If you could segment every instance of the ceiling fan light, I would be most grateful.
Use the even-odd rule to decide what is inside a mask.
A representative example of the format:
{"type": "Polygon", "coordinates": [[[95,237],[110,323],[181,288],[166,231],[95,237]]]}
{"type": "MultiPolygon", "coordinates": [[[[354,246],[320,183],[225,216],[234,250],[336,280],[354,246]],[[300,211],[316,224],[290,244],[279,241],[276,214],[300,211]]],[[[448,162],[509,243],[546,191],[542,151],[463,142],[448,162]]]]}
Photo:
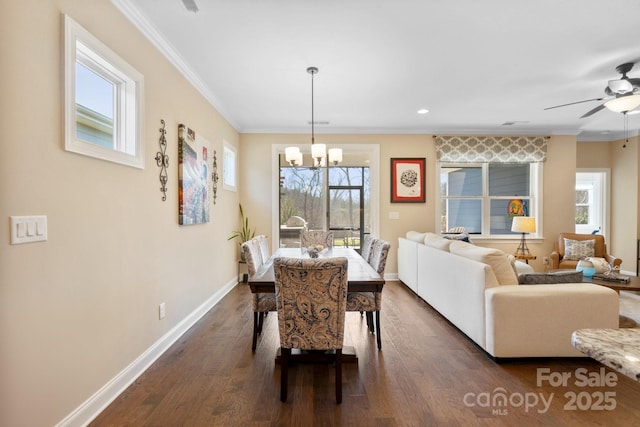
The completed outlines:
{"type": "Polygon", "coordinates": [[[608,86],[611,91],[615,93],[622,94],[632,92],[634,88],[632,84],[628,80],[624,79],[617,80],[611,80],[608,82],[608,86]]]}
{"type": "Polygon", "coordinates": [[[640,95],[629,95],[625,96],[622,96],[608,101],[603,104],[610,110],[617,113],[626,112],[634,109],[640,105],[640,95]]]}

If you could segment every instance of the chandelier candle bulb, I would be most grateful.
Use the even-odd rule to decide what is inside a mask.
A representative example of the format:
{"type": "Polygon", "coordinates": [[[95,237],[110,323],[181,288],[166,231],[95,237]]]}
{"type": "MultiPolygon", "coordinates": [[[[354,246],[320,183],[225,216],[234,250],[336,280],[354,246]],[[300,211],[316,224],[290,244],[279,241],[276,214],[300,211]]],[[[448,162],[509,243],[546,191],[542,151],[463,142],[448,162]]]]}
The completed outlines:
{"type": "Polygon", "coordinates": [[[298,147],[287,147],[285,150],[285,157],[287,162],[291,162],[295,160],[301,152],[300,151],[298,147]]]}
{"type": "Polygon", "coordinates": [[[328,150],[328,153],[329,163],[333,163],[335,165],[343,161],[342,153],[342,149],[338,148],[332,148],[328,150]]]}
{"type": "Polygon", "coordinates": [[[324,144],[312,144],[311,148],[312,150],[312,157],[315,159],[322,158],[326,156],[326,145],[324,144]]]}

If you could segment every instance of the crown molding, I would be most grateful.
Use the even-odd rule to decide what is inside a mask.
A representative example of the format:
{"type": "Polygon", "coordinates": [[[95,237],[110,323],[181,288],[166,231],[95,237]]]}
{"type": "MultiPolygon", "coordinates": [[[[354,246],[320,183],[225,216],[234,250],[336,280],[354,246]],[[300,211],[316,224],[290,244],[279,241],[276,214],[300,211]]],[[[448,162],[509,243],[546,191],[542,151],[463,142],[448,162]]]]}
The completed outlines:
{"type": "Polygon", "coordinates": [[[191,67],[187,63],[179,53],[148,20],[129,0],[111,0],[112,4],[160,51],[165,57],[184,77],[231,125],[236,131],[240,132],[240,127],[230,115],[222,106],[208,87],[191,67]]]}

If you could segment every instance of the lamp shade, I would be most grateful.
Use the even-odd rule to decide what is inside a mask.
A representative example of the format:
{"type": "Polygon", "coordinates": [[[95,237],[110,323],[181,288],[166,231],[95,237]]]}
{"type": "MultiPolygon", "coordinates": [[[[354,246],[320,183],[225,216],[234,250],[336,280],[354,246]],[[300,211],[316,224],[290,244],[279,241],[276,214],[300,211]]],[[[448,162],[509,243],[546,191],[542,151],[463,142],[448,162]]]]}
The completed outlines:
{"type": "Polygon", "coordinates": [[[630,111],[634,109],[640,105],[640,95],[625,95],[608,101],[603,104],[610,110],[619,113],[630,111]]]}
{"type": "Polygon", "coordinates": [[[514,216],[511,229],[512,232],[525,233],[536,233],[535,217],[518,216],[514,216]]]}

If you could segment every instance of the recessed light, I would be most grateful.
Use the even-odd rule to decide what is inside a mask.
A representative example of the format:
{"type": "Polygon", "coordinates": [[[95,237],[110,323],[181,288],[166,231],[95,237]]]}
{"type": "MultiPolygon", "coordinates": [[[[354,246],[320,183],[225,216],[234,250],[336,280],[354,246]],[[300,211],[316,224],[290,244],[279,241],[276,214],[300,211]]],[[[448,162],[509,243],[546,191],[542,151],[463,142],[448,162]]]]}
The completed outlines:
{"type": "Polygon", "coordinates": [[[426,114],[430,111],[428,109],[424,108],[417,110],[418,115],[419,114],[426,114]]]}

